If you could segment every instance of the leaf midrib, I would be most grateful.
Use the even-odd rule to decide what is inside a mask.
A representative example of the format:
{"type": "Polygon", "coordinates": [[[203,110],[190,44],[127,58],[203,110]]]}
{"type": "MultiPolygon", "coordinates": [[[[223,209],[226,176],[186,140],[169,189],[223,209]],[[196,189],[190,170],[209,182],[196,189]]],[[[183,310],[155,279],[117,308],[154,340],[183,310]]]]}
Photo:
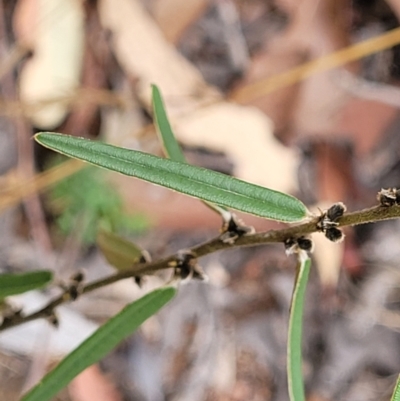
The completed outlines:
{"type": "MultiPolygon", "coordinates": [[[[151,169],[152,173],[157,173],[161,168],[164,173],[170,175],[173,179],[178,173],[189,181],[214,190],[222,190],[228,195],[232,195],[254,204],[255,201],[268,203],[277,209],[282,208],[277,202],[274,202],[269,199],[264,199],[260,198],[258,193],[256,198],[253,196],[249,196],[237,192],[224,186],[223,188],[219,187],[215,184],[211,184],[198,179],[192,175],[187,175],[180,173],[168,171],[165,167],[155,167],[139,161],[134,159],[134,161],[127,159],[125,155],[122,157],[107,153],[101,150],[96,150],[96,152],[101,153],[101,157],[106,157],[120,162],[136,164],[141,167],[151,169]]],[[[165,159],[167,163],[175,164],[187,169],[191,170],[190,165],[188,164],[168,159],[165,159]]],[[[251,185],[254,190],[263,190],[263,187],[262,187],[236,179],[238,180],[237,184],[243,183],[247,185],[251,185]]],[[[159,157],[139,151],[134,152],[150,157],[154,160],[159,161],[159,157]]],[[[223,180],[228,180],[232,178],[221,173],[212,171],[215,174],[223,180]]],[[[290,196],[273,190],[267,189],[270,191],[275,192],[277,196],[282,196],[289,200],[293,199],[290,196]]],[[[200,169],[206,173],[209,171],[201,167],[196,166],[197,169],[200,169]]],[[[104,144],[112,149],[119,149],[112,145],[104,144]]],[[[92,164],[102,167],[94,161],[91,161],[92,164]]],[[[119,172],[115,168],[111,166],[113,170],[119,172]]],[[[167,187],[173,190],[174,188],[169,187],[167,182],[167,187]]],[[[66,152],[69,156],[76,157],[66,152]]],[[[125,148],[124,151],[128,151],[130,150],[125,148]]],[[[232,184],[236,184],[233,181],[232,184]]]]}

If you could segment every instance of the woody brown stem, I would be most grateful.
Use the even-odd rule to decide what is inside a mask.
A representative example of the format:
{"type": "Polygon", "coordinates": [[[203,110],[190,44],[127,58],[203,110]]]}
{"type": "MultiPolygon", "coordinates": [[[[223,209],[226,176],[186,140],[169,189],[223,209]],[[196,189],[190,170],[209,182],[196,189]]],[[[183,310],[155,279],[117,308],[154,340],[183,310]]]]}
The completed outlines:
{"type": "MultiPolygon", "coordinates": [[[[202,244],[196,246],[189,250],[193,254],[198,258],[218,251],[240,247],[255,246],[271,243],[284,243],[286,239],[294,238],[314,233],[320,231],[317,224],[320,220],[320,216],[315,216],[308,221],[298,225],[288,227],[278,230],[273,230],[242,236],[236,239],[234,243],[229,243],[222,241],[220,235],[202,244]]],[[[153,273],[160,270],[171,268],[178,257],[178,253],[176,253],[153,262],[135,264],[132,269],[116,273],[110,276],[85,285],[82,289],[82,294],[90,292],[123,279],[130,278],[153,273]]],[[[359,211],[344,214],[338,221],[338,227],[352,226],[396,218],[400,217],[400,205],[394,205],[389,207],[377,206],[359,211]]],[[[41,309],[29,315],[17,314],[5,320],[0,327],[0,332],[27,322],[41,318],[47,318],[53,314],[56,307],[72,300],[66,293],[64,293],[53,300],[41,309]]]]}

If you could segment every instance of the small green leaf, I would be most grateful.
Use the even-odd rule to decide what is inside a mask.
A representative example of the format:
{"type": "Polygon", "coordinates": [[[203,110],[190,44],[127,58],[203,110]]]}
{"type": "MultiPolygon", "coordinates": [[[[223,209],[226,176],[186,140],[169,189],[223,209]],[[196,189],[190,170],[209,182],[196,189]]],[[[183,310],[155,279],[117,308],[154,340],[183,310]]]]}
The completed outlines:
{"type": "Polygon", "coordinates": [[[400,374],[397,379],[394,391],[391,398],[391,401],[400,401],[400,374]]]}
{"type": "Polygon", "coordinates": [[[302,371],[302,333],[304,301],[306,287],[310,270],[311,262],[309,258],[300,260],[297,269],[298,269],[294,288],[292,298],[289,322],[287,352],[287,367],[288,377],[289,397],[291,401],[305,401],[304,387],[302,371]]]}
{"type": "Polygon", "coordinates": [[[96,242],[108,262],[119,270],[126,270],[132,268],[133,265],[139,261],[142,255],[141,249],[131,242],[107,230],[100,228],[98,231],[96,242]]]}
{"type": "Polygon", "coordinates": [[[40,271],[35,271],[23,273],[9,274],[0,274],[0,299],[9,296],[23,293],[32,290],[41,288],[48,284],[52,279],[52,273],[49,271],[42,270],[40,271]]]}
{"type": "Polygon", "coordinates": [[[31,390],[23,397],[21,401],[48,401],[53,397],[75,377],[85,369],[101,359],[124,339],[132,333],[147,319],[154,314],[175,296],[176,290],[171,287],[166,287],[154,291],[127,306],[118,314],[112,318],[100,328],[71,353],[67,356],[31,390]]]}
{"type": "Polygon", "coordinates": [[[202,168],[158,157],[141,152],[117,147],[99,142],[55,133],[39,133],[34,138],[44,146],[71,157],[86,161],[92,164],[127,175],[132,176],[214,203],[266,218],[280,221],[293,222],[302,220],[307,215],[307,210],[304,204],[292,196],[245,182],[229,176],[202,168]]]}
{"type": "Polygon", "coordinates": [[[156,126],[164,148],[165,154],[171,159],[179,162],[186,163],[186,159],[183,153],[179,144],[176,139],[169,122],[161,95],[160,91],[156,85],[152,85],[152,97],[154,114],[156,126]]]}
{"type": "MultiPolygon", "coordinates": [[[[183,163],[187,162],[179,143],[178,143],[170,125],[165,109],[163,100],[160,91],[156,85],[152,85],[152,98],[155,121],[158,133],[164,148],[164,153],[172,160],[183,163]]],[[[223,220],[230,220],[231,214],[228,209],[203,200],[205,205],[222,216],[223,220]]]]}

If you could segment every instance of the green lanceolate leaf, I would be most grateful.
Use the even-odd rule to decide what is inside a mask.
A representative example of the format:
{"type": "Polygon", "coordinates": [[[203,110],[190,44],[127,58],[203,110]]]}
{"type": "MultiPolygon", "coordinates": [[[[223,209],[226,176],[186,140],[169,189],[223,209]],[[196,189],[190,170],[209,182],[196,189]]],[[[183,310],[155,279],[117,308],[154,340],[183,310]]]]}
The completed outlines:
{"type": "Polygon", "coordinates": [[[96,242],[108,262],[119,270],[126,270],[132,268],[133,265],[138,262],[142,256],[142,252],[141,249],[131,242],[105,229],[101,228],[98,231],[96,242]]]}
{"type": "MultiPolygon", "coordinates": [[[[158,87],[156,85],[152,85],[152,98],[155,121],[155,124],[164,149],[165,154],[172,160],[183,163],[187,162],[182,150],[173,132],[167,116],[162,97],[158,87]]],[[[230,212],[224,207],[220,206],[204,201],[205,205],[222,216],[224,220],[228,220],[231,216],[230,212]]]]}
{"type": "Polygon", "coordinates": [[[302,220],[307,215],[307,210],[303,203],[292,196],[245,182],[229,176],[202,168],[158,157],[141,152],[117,147],[99,142],[55,133],[40,133],[35,136],[36,140],[44,146],[71,157],[79,159],[101,167],[127,175],[136,177],[174,190],[204,200],[266,218],[280,221],[293,222],[302,220]]]}
{"type": "Polygon", "coordinates": [[[400,374],[397,379],[394,391],[391,398],[391,401],[400,401],[400,374]]]}
{"type": "Polygon", "coordinates": [[[178,142],[177,141],[170,124],[166,113],[162,97],[160,91],[156,85],[152,85],[152,98],[154,114],[156,126],[164,148],[165,154],[171,159],[179,162],[186,163],[186,159],[178,142]]]}
{"type": "Polygon", "coordinates": [[[292,298],[289,322],[287,353],[287,366],[288,378],[289,396],[291,401],[305,401],[304,387],[302,371],[302,325],[305,292],[309,274],[311,263],[309,258],[299,261],[297,274],[292,298]]]}
{"type": "Polygon", "coordinates": [[[102,358],[124,339],[132,333],[146,320],[172,299],[176,292],[175,288],[169,287],[165,287],[154,291],[125,307],[122,311],[107,322],[70,354],[66,357],[31,390],[23,397],[21,401],[48,401],[53,397],[75,377],[85,369],[102,358]]]}
{"type": "Polygon", "coordinates": [[[52,279],[52,272],[43,270],[41,271],[34,271],[25,273],[11,274],[0,274],[0,299],[9,296],[23,293],[32,290],[41,288],[48,284],[52,279]]]}

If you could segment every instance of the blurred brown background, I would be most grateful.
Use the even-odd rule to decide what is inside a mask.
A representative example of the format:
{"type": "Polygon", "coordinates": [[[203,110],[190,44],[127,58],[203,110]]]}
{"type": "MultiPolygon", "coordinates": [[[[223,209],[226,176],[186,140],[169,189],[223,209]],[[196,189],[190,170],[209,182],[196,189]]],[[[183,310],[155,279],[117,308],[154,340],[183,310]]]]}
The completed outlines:
{"type": "MultiPolygon", "coordinates": [[[[98,249],[93,235],[98,217],[114,213],[113,222],[132,218],[130,227],[120,227],[124,235],[150,251],[154,258],[197,244],[218,233],[220,222],[201,202],[134,179],[87,170],[75,162],[55,160],[54,155],[33,143],[32,134],[41,131],[57,131],[163,155],[151,119],[150,85],[155,82],[162,91],[172,124],[189,162],[296,195],[313,211],[343,200],[350,211],[374,205],[380,187],[397,187],[400,180],[400,80],[400,47],[386,44],[378,50],[372,41],[366,57],[352,56],[351,64],[339,56],[339,67],[311,70],[306,80],[295,74],[290,80],[284,73],[362,41],[377,37],[399,26],[400,2],[393,0],[1,0],[0,11],[0,272],[13,272],[47,268],[53,270],[59,280],[66,280],[77,270],[83,268],[89,281],[113,273],[98,249]]],[[[294,277],[294,260],[285,256],[282,244],[214,254],[200,261],[210,279],[207,284],[192,282],[182,286],[178,297],[103,361],[78,376],[56,400],[85,401],[287,401],[285,365],[288,311],[294,277]]],[[[307,294],[304,341],[304,371],[308,400],[388,400],[400,367],[399,306],[400,222],[392,221],[347,230],[344,244],[332,244],[316,233],[313,270],[307,294]]],[[[136,297],[166,281],[168,273],[148,278],[142,290],[129,280],[94,292],[59,309],[61,325],[57,331],[45,322],[34,322],[0,334],[0,400],[14,401],[99,325],[136,297]]],[[[11,298],[5,308],[37,309],[58,292],[55,288],[11,298]]],[[[244,221],[262,231],[283,225],[241,214],[244,221]]]]}

